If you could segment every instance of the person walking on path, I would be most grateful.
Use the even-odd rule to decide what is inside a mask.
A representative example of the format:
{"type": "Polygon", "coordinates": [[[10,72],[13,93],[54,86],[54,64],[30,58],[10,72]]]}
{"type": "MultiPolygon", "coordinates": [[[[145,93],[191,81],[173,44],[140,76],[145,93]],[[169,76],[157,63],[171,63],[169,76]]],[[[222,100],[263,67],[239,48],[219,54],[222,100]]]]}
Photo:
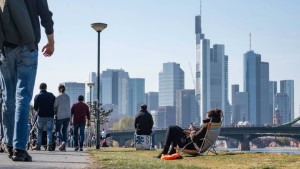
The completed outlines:
{"type": "Polygon", "coordinates": [[[83,102],[84,100],[84,96],[80,95],[78,98],[78,102],[73,104],[71,110],[71,126],[73,123],[74,127],[74,133],[73,137],[75,149],[75,151],[79,151],[77,150],[83,151],[84,133],[85,126],[86,122],[86,118],[88,119],[87,122],[87,126],[90,126],[90,114],[88,105],[83,102]],[[78,138],[79,140],[78,134],[78,130],[80,130],[80,144],[78,147],[78,138]]]}
{"type": "Polygon", "coordinates": [[[47,86],[45,83],[41,83],[40,86],[40,93],[35,96],[34,103],[34,110],[38,112],[37,123],[38,130],[37,139],[37,145],[32,149],[35,150],[41,150],[42,137],[42,133],[44,128],[44,126],[46,126],[47,136],[47,141],[48,151],[54,151],[52,147],[52,133],[54,122],[54,107],[55,97],[52,93],[48,92],[47,91],[47,86]]]}
{"type": "Polygon", "coordinates": [[[68,132],[67,132],[70,121],[71,114],[70,103],[70,98],[65,92],[65,86],[63,85],[59,85],[58,89],[60,94],[56,97],[54,105],[54,113],[56,117],[56,135],[57,137],[60,141],[61,145],[59,148],[60,151],[66,151],[66,143],[68,139],[68,132]]]}
{"type": "Polygon", "coordinates": [[[32,158],[26,150],[26,145],[28,140],[27,127],[30,107],[29,107],[33,94],[38,62],[38,47],[41,37],[40,23],[45,29],[48,41],[46,45],[42,48],[43,56],[50,57],[54,51],[54,36],[52,14],[48,7],[47,0],[0,0],[0,45],[1,55],[0,60],[1,64],[0,68],[1,72],[0,74],[1,86],[3,89],[3,106],[2,104],[3,116],[4,142],[9,159],[10,158],[14,161],[32,161],[32,158]]]}

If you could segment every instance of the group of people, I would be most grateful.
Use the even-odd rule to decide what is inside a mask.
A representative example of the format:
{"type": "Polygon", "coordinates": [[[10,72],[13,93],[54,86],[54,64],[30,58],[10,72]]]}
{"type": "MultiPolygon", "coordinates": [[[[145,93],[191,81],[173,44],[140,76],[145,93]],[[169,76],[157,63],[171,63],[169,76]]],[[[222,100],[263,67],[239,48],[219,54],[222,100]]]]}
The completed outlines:
{"type": "Polygon", "coordinates": [[[32,150],[41,150],[42,133],[45,126],[47,133],[47,149],[50,151],[54,151],[52,146],[53,142],[52,138],[53,134],[54,122],[55,120],[55,132],[60,144],[59,151],[66,151],[66,145],[68,138],[68,128],[69,124],[74,126],[73,136],[75,151],[83,151],[84,133],[85,125],[90,126],[90,113],[89,108],[84,102],[84,98],[81,94],[78,98],[78,102],[74,103],[70,109],[70,98],[65,92],[65,85],[59,85],[58,89],[60,94],[56,98],[52,93],[47,91],[47,85],[44,83],[40,83],[40,93],[35,96],[34,101],[34,109],[37,113],[37,119],[36,121],[38,130],[37,137],[37,145],[32,150]],[[80,143],[78,146],[78,138],[80,138],[80,143]],[[78,131],[80,131],[80,137],[78,137],[78,131]],[[87,123],[85,122],[88,118],[87,123]]]}
{"type": "MultiPolygon", "coordinates": [[[[178,126],[174,125],[168,127],[167,130],[163,149],[161,153],[153,158],[160,158],[164,155],[171,155],[176,153],[176,149],[173,147],[177,147],[184,148],[190,150],[198,150],[201,146],[203,142],[203,138],[205,137],[207,131],[208,123],[213,122],[218,123],[222,121],[223,113],[220,109],[214,109],[206,113],[206,117],[203,122],[200,128],[192,126],[189,130],[185,130],[178,126]],[[188,144],[192,142],[195,144],[188,144]]],[[[134,124],[137,135],[148,135],[152,136],[152,143],[151,145],[154,149],[155,141],[155,133],[152,129],[154,124],[152,116],[147,110],[147,105],[143,104],[140,111],[135,118],[134,124]]]]}

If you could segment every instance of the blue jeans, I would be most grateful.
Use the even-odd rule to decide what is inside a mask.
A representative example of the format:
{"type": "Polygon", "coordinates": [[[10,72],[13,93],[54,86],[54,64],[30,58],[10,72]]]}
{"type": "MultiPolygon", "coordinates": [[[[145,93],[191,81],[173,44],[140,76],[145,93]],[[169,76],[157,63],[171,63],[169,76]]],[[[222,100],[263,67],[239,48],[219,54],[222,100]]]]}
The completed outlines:
{"type": "Polygon", "coordinates": [[[38,62],[38,50],[31,52],[25,47],[17,47],[15,48],[5,48],[5,58],[2,54],[0,60],[2,64],[0,65],[1,75],[1,84],[3,91],[3,104],[2,104],[4,139],[4,143],[9,146],[12,146],[14,149],[25,150],[28,138],[27,132],[28,128],[27,126],[29,118],[30,102],[32,98],[33,90],[35,82],[37,68],[38,62]]]}
{"type": "Polygon", "coordinates": [[[70,118],[66,118],[64,119],[56,120],[56,135],[59,140],[63,142],[67,142],[68,138],[68,134],[67,131],[70,120],[70,118]]]}
{"type": "Polygon", "coordinates": [[[38,129],[37,142],[37,147],[41,147],[42,141],[42,133],[44,129],[45,124],[46,125],[47,137],[47,145],[50,146],[52,145],[52,132],[54,124],[54,119],[51,117],[39,117],[38,115],[37,124],[38,129]]]}
{"type": "Polygon", "coordinates": [[[84,147],[83,146],[84,138],[84,134],[85,124],[80,124],[78,125],[74,125],[74,134],[73,138],[74,142],[74,146],[77,147],[78,145],[78,139],[79,141],[78,134],[78,128],[80,131],[80,148],[84,147]]]}

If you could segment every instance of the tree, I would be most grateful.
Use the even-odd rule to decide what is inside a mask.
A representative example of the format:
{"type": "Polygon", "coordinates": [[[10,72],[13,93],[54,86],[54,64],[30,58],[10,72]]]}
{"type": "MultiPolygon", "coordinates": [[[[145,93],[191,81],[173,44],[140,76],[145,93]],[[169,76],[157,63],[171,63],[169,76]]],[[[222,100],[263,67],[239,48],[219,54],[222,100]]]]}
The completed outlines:
{"type": "Polygon", "coordinates": [[[130,130],[134,129],[134,118],[129,116],[124,116],[126,117],[121,117],[118,122],[114,123],[112,127],[113,130],[130,130]]]}

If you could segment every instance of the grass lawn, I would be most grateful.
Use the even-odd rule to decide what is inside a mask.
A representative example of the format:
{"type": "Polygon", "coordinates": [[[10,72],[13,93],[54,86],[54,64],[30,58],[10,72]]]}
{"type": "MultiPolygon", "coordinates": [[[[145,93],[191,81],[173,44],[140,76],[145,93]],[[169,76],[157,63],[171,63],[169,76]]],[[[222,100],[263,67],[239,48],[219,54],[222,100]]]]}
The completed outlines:
{"type": "Polygon", "coordinates": [[[153,158],[153,156],[159,154],[160,150],[152,151],[146,150],[142,151],[142,150],[137,151],[133,148],[105,147],[101,147],[100,150],[93,149],[89,149],[89,152],[93,160],[92,168],[117,169],[165,169],[180,169],[184,168],[189,169],[205,168],[236,169],[245,169],[243,168],[251,169],[258,168],[271,169],[275,168],[300,169],[300,155],[280,153],[254,153],[224,152],[219,152],[218,151],[219,155],[210,154],[210,153],[206,156],[200,156],[192,157],[186,154],[182,154],[183,159],[171,160],[167,161],[153,158]]]}

